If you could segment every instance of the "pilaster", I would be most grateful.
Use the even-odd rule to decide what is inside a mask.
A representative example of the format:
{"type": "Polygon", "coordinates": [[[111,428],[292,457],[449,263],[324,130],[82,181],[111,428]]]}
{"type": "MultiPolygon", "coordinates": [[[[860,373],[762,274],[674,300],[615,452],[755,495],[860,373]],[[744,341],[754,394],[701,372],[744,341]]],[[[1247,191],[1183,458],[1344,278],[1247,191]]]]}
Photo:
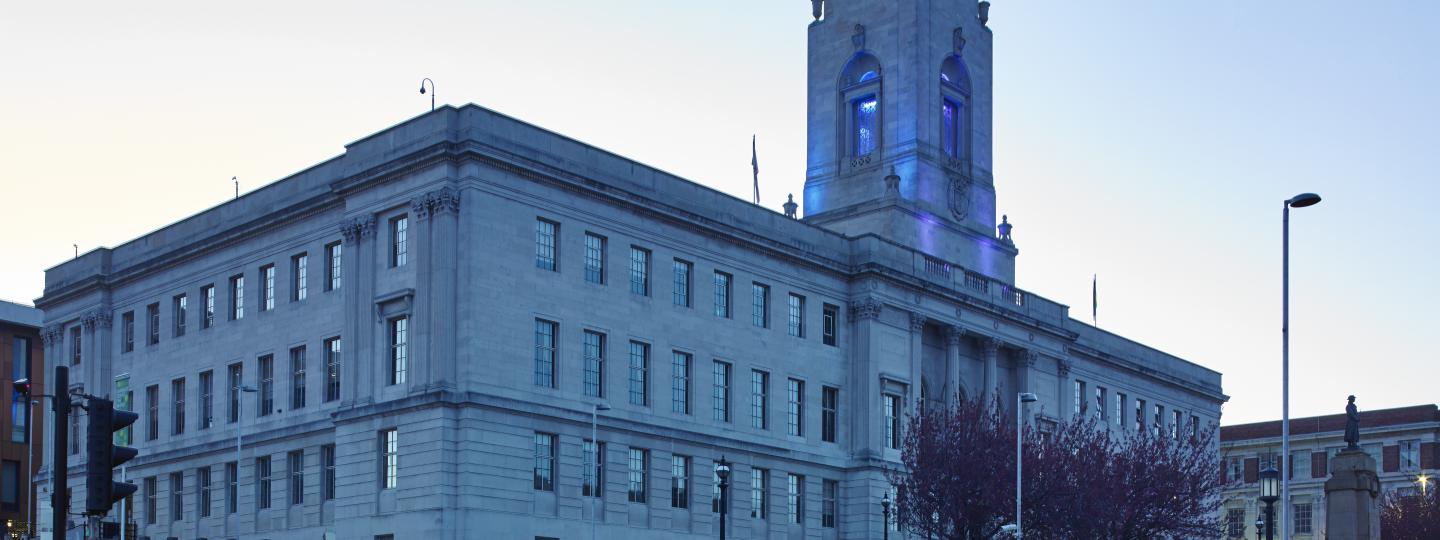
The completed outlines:
{"type": "Polygon", "coordinates": [[[981,340],[983,349],[984,363],[984,388],[982,392],[982,397],[987,404],[995,398],[998,384],[998,356],[1001,343],[997,338],[986,337],[981,340]]]}
{"type": "Polygon", "coordinates": [[[372,213],[342,221],[339,227],[343,236],[344,250],[342,263],[344,280],[342,284],[346,317],[341,361],[342,407],[373,403],[378,389],[374,385],[375,362],[373,356],[373,345],[375,326],[370,319],[372,311],[370,304],[375,294],[375,236],[376,218],[372,213]]]}
{"type": "Polygon", "coordinates": [[[947,374],[945,402],[952,407],[957,404],[962,391],[961,368],[961,357],[960,348],[966,331],[956,326],[948,326],[946,330],[946,362],[947,374]]]}
{"type": "Polygon", "coordinates": [[[910,316],[910,345],[909,366],[911,386],[908,398],[909,408],[912,412],[923,406],[922,395],[930,389],[924,389],[923,368],[923,337],[927,319],[924,315],[912,312],[910,316]]]}
{"type": "Polygon", "coordinates": [[[849,386],[854,389],[846,399],[850,405],[848,414],[849,432],[853,434],[849,442],[853,454],[859,459],[878,459],[882,454],[880,450],[883,437],[883,427],[877,418],[880,410],[880,368],[878,360],[881,353],[877,327],[884,306],[872,298],[866,298],[852,305],[849,312],[849,321],[854,341],[852,352],[849,386]]]}

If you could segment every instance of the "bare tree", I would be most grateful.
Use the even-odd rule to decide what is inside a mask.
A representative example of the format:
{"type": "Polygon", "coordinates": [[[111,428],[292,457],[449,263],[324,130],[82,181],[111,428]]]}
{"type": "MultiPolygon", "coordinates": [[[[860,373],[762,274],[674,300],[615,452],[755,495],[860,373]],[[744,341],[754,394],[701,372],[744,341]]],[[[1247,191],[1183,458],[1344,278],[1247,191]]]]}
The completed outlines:
{"type": "Polygon", "coordinates": [[[1397,491],[1393,491],[1386,496],[1381,504],[1381,537],[1387,540],[1432,540],[1440,537],[1440,497],[1432,487],[1417,494],[1402,495],[1397,491]]]}

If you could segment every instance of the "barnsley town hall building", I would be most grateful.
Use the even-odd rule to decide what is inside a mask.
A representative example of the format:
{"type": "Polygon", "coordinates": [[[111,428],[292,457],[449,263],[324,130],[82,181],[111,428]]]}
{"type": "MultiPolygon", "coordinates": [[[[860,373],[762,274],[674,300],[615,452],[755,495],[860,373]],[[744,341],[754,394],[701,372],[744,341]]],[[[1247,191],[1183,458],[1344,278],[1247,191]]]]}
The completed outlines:
{"type": "MultiPolygon", "coordinates": [[[[1033,418],[1045,427],[1083,411],[1119,430],[1152,429],[1179,437],[1218,422],[1223,396],[1219,373],[1071,319],[1067,307],[1019,288],[1014,281],[1017,247],[996,208],[992,158],[992,39],[985,2],[919,0],[817,0],[809,31],[808,158],[802,217],[761,207],[478,106],[443,107],[347,145],[344,154],[115,248],[97,249],[47,271],[42,307],[45,363],[69,365],[72,387],[111,398],[140,414],[128,440],[141,451],[125,472],[140,487],[129,503],[141,538],[392,539],[531,538],[651,540],[718,536],[716,461],[732,462],[727,530],[735,538],[880,538],[884,469],[897,463],[905,413],[924,401],[942,402],[960,393],[1014,403],[1017,391],[1036,392],[1033,418]]],[[[83,416],[70,426],[70,486],[83,491],[83,416]]]]}

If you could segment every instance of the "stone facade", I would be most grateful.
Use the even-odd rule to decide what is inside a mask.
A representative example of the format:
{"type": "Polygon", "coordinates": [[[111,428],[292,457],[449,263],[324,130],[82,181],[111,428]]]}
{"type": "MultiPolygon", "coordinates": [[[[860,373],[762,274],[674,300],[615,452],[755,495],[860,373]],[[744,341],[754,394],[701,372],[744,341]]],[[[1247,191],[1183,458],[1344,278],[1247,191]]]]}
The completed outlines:
{"type": "MultiPolygon", "coordinates": [[[[119,395],[122,381],[141,417],[132,436],[141,453],[126,472],[142,486],[133,502],[142,535],[152,538],[313,538],[330,531],[340,538],[626,538],[714,537],[719,526],[712,505],[714,461],[724,457],[734,464],[728,532],[736,538],[879,538],[885,467],[897,464],[886,404],[899,418],[922,398],[942,402],[961,392],[1011,402],[1020,390],[1040,394],[1032,415],[1047,426],[1076,412],[1101,415],[1116,429],[1185,430],[1218,422],[1222,394],[1219,373],[1070,319],[1066,307],[1013,286],[1014,243],[993,233],[994,204],[989,171],[988,119],[972,122],[973,189],[963,213],[922,181],[921,154],[890,145],[927,126],[904,107],[888,111],[879,167],[841,173],[813,155],[804,201],[813,214],[800,221],[480,107],[443,107],[355,142],[336,158],[113,249],[98,249],[46,272],[46,335],[81,337],[78,360],[68,339],[47,340],[47,359],[72,364],[71,381],[93,393],[119,395]],[[595,407],[604,402],[595,427],[604,446],[601,498],[584,496],[585,445],[595,407]],[[861,185],[828,212],[819,185],[878,181],[895,193],[861,185]],[[239,420],[231,423],[228,374],[235,364],[258,393],[240,392],[239,420]],[[226,464],[236,460],[236,434],[243,434],[236,511],[231,513],[226,464]],[[944,218],[933,245],[915,234],[927,214],[944,218]],[[334,338],[340,338],[336,399],[326,400],[334,338]],[[206,287],[214,287],[214,323],[205,328],[206,287]],[[326,265],[340,245],[338,288],[326,265]],[[198,488],[203,473],[212,478],[208,503],[198,488]],[[334,497],[324,490],[333,454],[334,497]]],[[[854,47],[852,19],[865,18],[877,55],[933,56],[886,70],[884,85],[921,84],[890,74],[943,62],[963,34],[975,102],[988,103],[988,35],[973,9],[914,0],[835,2],[812,27],[812,78],[839,74],[845,60],[828,48],[854,47]],[[903,19],[934,19],[945,40],[919,45],[900,40],[903,19]]],[[[83,494],[82,456],[72,456],[71,486],[83,494]]],[[[812,130],[812,151],[823,152],[825,132],[812,130]]],[[[812,91],[838,99],[833,89],[812,83],[812,91]]]]}

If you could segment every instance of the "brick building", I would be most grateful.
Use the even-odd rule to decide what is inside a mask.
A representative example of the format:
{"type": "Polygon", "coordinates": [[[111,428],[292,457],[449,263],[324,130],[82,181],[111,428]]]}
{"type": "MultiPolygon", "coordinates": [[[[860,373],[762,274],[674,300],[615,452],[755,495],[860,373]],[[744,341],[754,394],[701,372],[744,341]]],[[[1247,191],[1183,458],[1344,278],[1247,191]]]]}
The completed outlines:
{"type": "Polygon", "coordinates": [[[30,450],[40,457],[45,449],[35,424],[40,417],[23,396],[14,390],[13,383],[16,379],[29,378],[32,382],[31,393],[37,396],[44,393],[43,350],[40,331],[43,321],[42,311],[31,307],[0,300],[0,368],[4,385],[0,392],[0,403],[6,412],[0,420],[0,523],[10,531],[24,530],[25,524],[32,522],[35,509],[31,476],[38,468],[39,459],[30,460],[30,450]],[[26,517],[27,509],[32,517],[26,517]]]}

